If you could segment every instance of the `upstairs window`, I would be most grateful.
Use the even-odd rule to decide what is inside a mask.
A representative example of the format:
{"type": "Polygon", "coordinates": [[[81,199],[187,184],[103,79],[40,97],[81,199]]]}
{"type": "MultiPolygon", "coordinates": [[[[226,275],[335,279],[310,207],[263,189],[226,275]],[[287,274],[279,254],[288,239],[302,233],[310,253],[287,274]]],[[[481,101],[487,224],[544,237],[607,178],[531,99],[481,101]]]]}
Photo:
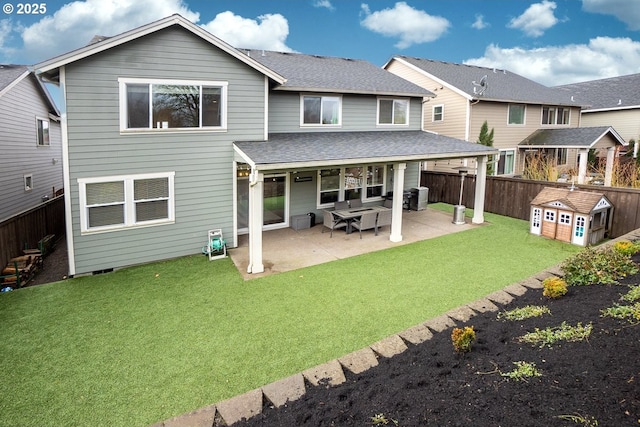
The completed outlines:
{"type": "Polygon", "coordinates": [[[341,98],[336,96],[316,96],[308,95],[302,97],[301,101],[302,117],[302,125],[313,126],[339,126],[341,123],[341,98]]]}
{"type": "Polygon", "coordinates": [[[510,104],[508,108],[508,125],[525,125],[525,104],[510,104]]]}
{"type": "Polygon", "coordinates": [[[174,129],[204,129],[213,130],[226,128],[226,82],[202,82],[170,81],[131,79],[120,79],[121,102],[120,106],[121,120],[121,130],[174,129]]]}
{"type": "Polygon", "coordinates": [[[544,106],[542,110],[542,125],[565,125],[569,124],[570,109],[565,107],[544,106]]]}
{"type": "Polygon", "coordinates": [[[432,108],[432,122],[439,122],[444,120],[444,105],[434,105],[432,108]]]}
{"type": "Polygon", "coordinates": [[[50,124],[48,120],[38,118],[36,119],[37,135],[37,146],[50,146],[50,139],[49,126],[50,124]]]}
{"type": "Polygon", "coordinates": [[[409,101],[401,99],[378,99],[378,125],[408,125],[408,119],[409,101]]]}

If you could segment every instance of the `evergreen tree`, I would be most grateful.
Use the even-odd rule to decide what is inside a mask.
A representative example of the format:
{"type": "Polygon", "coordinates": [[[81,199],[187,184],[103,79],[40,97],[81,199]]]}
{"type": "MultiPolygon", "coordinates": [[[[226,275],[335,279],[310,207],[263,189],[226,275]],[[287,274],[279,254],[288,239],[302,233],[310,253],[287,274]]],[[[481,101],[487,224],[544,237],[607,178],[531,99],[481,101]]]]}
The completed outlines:
{"type": "MultiPolygon", "coordinates": [[[[494,131],[494,127],[489,132],[488,123],[486,120],[482,124],[478,140],[477,142],[482,145],[489,147],[493,147],[494,131]]],[[[489,176],[494,175],[494,161],[493,156],[489,156],[487,167],[487,173],[489,176]]]]}

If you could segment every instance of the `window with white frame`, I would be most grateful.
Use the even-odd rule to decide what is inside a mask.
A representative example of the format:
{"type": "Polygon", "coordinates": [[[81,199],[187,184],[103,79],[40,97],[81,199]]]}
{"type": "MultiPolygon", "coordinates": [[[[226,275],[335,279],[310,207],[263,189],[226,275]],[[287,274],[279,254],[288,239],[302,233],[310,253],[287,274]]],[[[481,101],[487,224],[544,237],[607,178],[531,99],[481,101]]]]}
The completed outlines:
{"type": "Polygon", "coordinates": [[[226,128],[226,106],[227,82],[176,81],[148,79],[136,79],[120,78],[120,112],[121,130],[193,129],[222,130],[226,128]]]}
{"type": "Polygon", "coordinates": [[[349,167],[318,170],[318,207],[329,207],[336,202],[356,199],[367,200],[380,200],[385,192],[386,169],[385,165],[364,165],[349,167]]]}
{"type": "Polygon", "coordinates": [[[525,125],[525,104],[509,104],[508,109],[508,125],[525,125]]]}
{"type": "Polygon", "coordinates": [[[50,135],[49,128],[50,124],[49,120],[44,119],[40,118],[36,118],[37,143],[38,146],[50,146],[50,135]]]}
{"type": "Polygon", "coordinates": [[[321,205],[327,205],[339,201],[341,184],[341,169],[337,168],[332,169],[318,170],[319,177],[318,182],[319,188],[318,195],[319,199],[317,204],[321,205]]]}
{"type": "Polygon", "coordinates": [[[408,116],[409,108],[409,101],[405,99],[388,99],[380,98],[378,101],[378,125],[409,125],[409,120],[408,116]]]}
{"type": "Polygon", "coordinates": [[[434,105],[432,108],[432,121],[434,122],[443,121],[444,119],[444,105],[434,105]]]}
{"type": "Polygon", "coordinates": [[[355,167],[350,167],[344,168],[343,174],[344,178],[344,200],[362,199],[362,191],[364,184],[364,177],[363,172],[364,168],[360,166],[355,167]]]}
{"type": "Polygon", "coordinates": [[[514,173],[515,157],[515,150],[500,150],[499,158],[496,170],[497,175],[509,175],[514,173]]]}
{"type": "Polygon", "coordinates": [[[24,176],[23,174],[24,191],[27,192],[29,192],[33,190],[33,178],[32,174],[25,174],[24,176]]]}
{"type": "Polygon", "coordinates": [[[114,177],[86,178],[78,179],[81,209],[81,232],[106,231],[141,226],[170,223],[174,221],[174,171],[169,173],[147,174],[114,177]]]}
{"type": "Polygon", "coordinates": [[[366,190],[366,199],[377,198],[381,198],[384,194],[386,171],[386,167],[383,165],[367,165],[366,190]]]}
{"type": "Polygon", "coordinates": [[[301,125],[314,126],[339,126],[341,123],[341,97],[335,96],[305,95],[301,97],[301,125]]]}
{"type": "Polygon", "coordinates": [[[570,109],[565,107],[543,106],[542,113],[542,119],[541,123],[544,125],[565,125],[569,124],[570,116],[570,109]]]}

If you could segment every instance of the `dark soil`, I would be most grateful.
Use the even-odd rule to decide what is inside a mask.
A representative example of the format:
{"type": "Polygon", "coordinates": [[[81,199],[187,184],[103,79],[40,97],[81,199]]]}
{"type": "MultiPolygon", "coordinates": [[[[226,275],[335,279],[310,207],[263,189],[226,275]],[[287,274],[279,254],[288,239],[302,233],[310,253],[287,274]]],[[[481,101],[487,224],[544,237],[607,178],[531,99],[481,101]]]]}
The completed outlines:
{"type": "Polygon", "coordinates": [[[601,285],[570,287],[567,295],[555,301],[542,297],[542,290],[532,290],[499,309],[506,310],[529,305],[547,305],[552,315],[521,321],[498,321],[496,313],[479,314],[462,326],[474,326],[477,339],[469,353],[459,354],[454,351],[451,339],[451,328],[418,345],[407,344],[410,349],[391,358],[379,358],[379,365],[359,375],[347,375],[347,382],[334,387],[308,386],[305,396],[280,408],[274,408],[266,401],[262,414],[233,426],[360,426],[383,425],[404,427],[413,426],[639,426],[640,419],[640,325],[601,316],[600,310],[614,305],[629,289],[628,285],[640,283],[640,275],[623,279],[620,285],[609,286],[601,285]],[[579,322],[593,325],[593,331],[587,341],[562,343],[542,348],[518,342],[518,337],[537,328],[556,327],[564,321],[574,326],[579,322]],[[534,362],[543,376],[520,381],[505,378],[499,374],[514,371],[516,361],[534,362]],[[376,424],[373,417],[378,414],[384,414],[376,424]]]}

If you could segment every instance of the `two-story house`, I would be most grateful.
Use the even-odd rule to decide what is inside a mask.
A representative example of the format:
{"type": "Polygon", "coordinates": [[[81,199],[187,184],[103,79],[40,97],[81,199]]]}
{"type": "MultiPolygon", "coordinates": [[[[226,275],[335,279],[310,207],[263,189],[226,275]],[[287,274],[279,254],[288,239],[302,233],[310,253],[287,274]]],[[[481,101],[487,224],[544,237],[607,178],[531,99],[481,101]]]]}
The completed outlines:
{"type": "MultiPolygon", "coordinates": [[[[208,229],[222,229],[229,247],[236,247],[238,234],[249,232],[249,273],[263,272],[262,230],[289,226],[290,217],[332,207],[335,201],[359,198],[365,203],[380,203],[387,192],[397,193],[419,185],[419,165],[428,159],[473,157],[482,163],[497,150],[421,131],[422,101],[432,93],[365,61],[236,49],[177,14],[37,64],[35,70],[60,86],[66,109],[62,116],[66,194],[67,238],[71,276],[197,253],[206,239],[208,229]]],[[[402,199],[394,196],[391,240],[401,241],[402,199]]],[[[474,222],[483,222],[484,179],[477,179],[474,222]]]]}
{"type": "Polygon", "coordinates": [[[2,202],[0,206],[0,221],[38,205],[47,200],[63,188],[61,130],[59,113],[47,89],[37,77],[24,65],[0,65],[0,145],[2,152],[0,159],[0,186],[2,190],[2,202]]]}
{"type": "MultiPolygon", "coordinates": [[[[577,132],[571,130],[580,127],[580,111],[585,102],[572,96],[570,92],[550,88],[506,70],[402,56],[395,56],[383,68],[435,93],[436,97],[429,100],[425,106],[424,128],[430,131],[470,141],[478,141],[482,125],[486,121],[489,128],[494,130],[493,146],[501,152],[492,169],[495,175],[516,175],[521,174],[530,156],[542,153],[548,158],[553,158],[558,169],[573,170],[580,175],[582,182],[586,173],[588,149],[599,148],[605,151],[623,144],[612,129],[587,133],[583,131],[577,132]],[[533,136],[544,130],[544,138],[533,136]]],[[[459,161],[446,160],[430,163],[428,167],[438,170],[446,170],[460,165],[459,161]]],[[[473,167],[473,162],[463,162],[473,167]]]]}

